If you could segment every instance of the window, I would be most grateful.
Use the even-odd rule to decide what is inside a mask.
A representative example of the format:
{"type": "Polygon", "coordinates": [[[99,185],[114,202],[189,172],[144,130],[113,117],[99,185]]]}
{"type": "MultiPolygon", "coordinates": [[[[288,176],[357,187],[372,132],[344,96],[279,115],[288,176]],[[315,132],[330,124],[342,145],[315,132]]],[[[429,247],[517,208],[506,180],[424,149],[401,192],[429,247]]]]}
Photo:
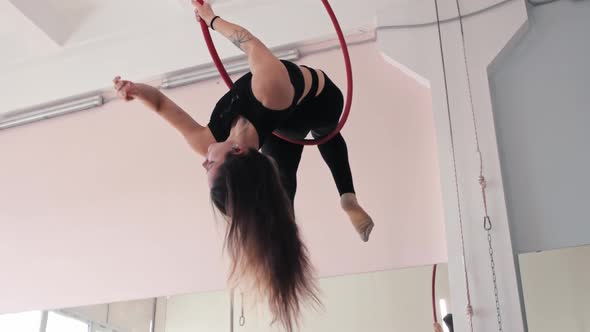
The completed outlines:
{"type": "Polygon", "coordinates": [[[88,332],[89,328],[87,323],[77,319],[69,317],[53,312],[49,312],[48,315],[47,326],[45,332],[88,332]]]}
{"type": "Polygon", "coordinates": [[[47,311],[32,311],[14,314],[0,314],[0,332],[90,332],[122,332],[112,327],[105,326],[99,323],[94,323],[81,319],[70,316],[66,313],[47,311]]]}
{"type": "Polygon", "coordinates": [[[6,314],[0,315],[0,331],[23,332],[38,332],[40,328],[42,317],[42,311],[31,311],[27,312],[12,314],[6,314]]]}

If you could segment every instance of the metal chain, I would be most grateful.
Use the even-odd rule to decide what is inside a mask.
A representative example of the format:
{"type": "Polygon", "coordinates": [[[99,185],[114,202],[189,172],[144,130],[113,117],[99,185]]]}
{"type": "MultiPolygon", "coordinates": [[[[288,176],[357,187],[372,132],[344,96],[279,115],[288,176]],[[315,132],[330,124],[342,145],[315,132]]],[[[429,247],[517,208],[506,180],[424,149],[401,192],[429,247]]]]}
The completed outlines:
{"type": "Polygon", "coordinates": [[[486,190],[487,185],[483,170],[483,157],[481,151],[476,117],[474,107],[468,63],[462,13],[459,0],[456,0],[456,4],[458,13],[462,42],[462,48],[467,81],[469,98],[471,110],[474,129],[475,140],[479,162],[479,183],[481,187],[482,199],[485,214],[484,219],[484,229],[487,234],[489,257],[490,255],[490,264],[492,275],[493,286],[496,308],[498,331],[501,332],[503,331],[497,279],[496,274],[491,229],[492,231],[492,224],[491,219],[488,213],[486,190]]]}
{"type": "Polygon", "coordinates": [[[454,133],[452,123],[452,115],[450,111],[450,104],[449,99],[447,77],[445,60],[443,47],[439,13],[438,0],[434,0],[435,9],[436,15],[440,50],[444,82],[448,121],[449,121],[449,131],[452,154],[455,185],[457,204],[462,254],[462,261],[464,276],[466,287],[466,303],[467,301],[466,313],[468,320],[470,331],[473,332],[473,319],[472,321],[473,311],[471,301],[469,278],[468,278],[465,248],[462,213],[462,209],[460,195],[458,180],[458,175],[456,161],[456,156],[454,140],[454,133]]]}
{"type": "Polygon", "coordinates": [[[494,255],[492,243],[492,239],[490,230],[488,230],[487,235],[489,246],[489,251],[490,259],[492,274],[495,300],[497,317],[498,327],[498,331],[503,331],[499,299],[497,283],[497,279],[495,269],[494,255]]]}

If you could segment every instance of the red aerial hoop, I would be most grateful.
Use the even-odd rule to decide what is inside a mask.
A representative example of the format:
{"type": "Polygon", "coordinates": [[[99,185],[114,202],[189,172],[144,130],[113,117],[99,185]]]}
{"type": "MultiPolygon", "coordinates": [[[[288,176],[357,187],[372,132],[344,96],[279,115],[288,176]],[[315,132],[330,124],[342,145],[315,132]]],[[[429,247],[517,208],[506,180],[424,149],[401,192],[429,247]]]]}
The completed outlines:
{"type": "MultiPolygon", "coordinates": [[[[344,58],[347,76],[347,95],[344,107],[343,113],[337,126],[334,131],[324,137],[312,140],[307,139],[301,140],[296,140],[286,137],[275,132],[273,134],[282,139],[292,143],[304,145],[318,145],[326,142],[339,133],[345,124],[349,115],[352,102],[353,86],[352,67],[347,45],[339,23],[333,10],[327,0],[321,0],[331,19],[338,36],[344,58]]],[[[207,24],[204,20],[200,20],[201,27],[210,55],[226,85],[230,88],[234,85],[222,63],[212,40],[207,24]]],[[[197,0],[202,4],[204,0],[197,0]]]]}
{"type": "Polygon", "coordinates": [[[432,275],[432,286],[431,290],[432,300],[432,309],[433,319],[436,324],[438,322],[437,318],[436,309],[436,280],[437,264],[433,264],[432,275]]]}

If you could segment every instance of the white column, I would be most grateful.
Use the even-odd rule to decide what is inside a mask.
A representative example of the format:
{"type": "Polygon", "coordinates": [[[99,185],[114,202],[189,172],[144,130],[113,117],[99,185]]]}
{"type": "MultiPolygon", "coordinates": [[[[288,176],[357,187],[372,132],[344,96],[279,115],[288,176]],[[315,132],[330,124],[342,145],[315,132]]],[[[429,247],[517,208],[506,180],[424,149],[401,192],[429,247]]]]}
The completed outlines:
{"type": "MultiPolygon", "coordinates": [[[[456,332],[469,331],[469,324],[465,312],[467,305],[466,285],[462,259],[459,213],[460,205],[465,245],[467,274],[473,311],[473,331],[498,331],[496,307],[487,234],[483,227],[484,212],[480,187],[478,180],[480,169],[475,140],[475,132],[469,97],[466,70],[456,0],[438,0],[441,30],[449,108],[447,102],[434,0],[429,7],[407,3],[408,8],[397,7],[382,13],[378,22],[378,39],[383,52],[387,58],[431,87],[433,109],[439,147],[442,193],[446,223],[452,310],[456,332]],[[454,151],[451,142],[450,120],[452,124],[454,151]],[[405,13],[416,18],[410,21],[405,13]]],[[[480,147],[484,161],[483,170],[488,183],[487,194],[489,213],[493,227],[491,231],[501,317],[503,331],[524,331],[523,321],[517,283],[517,277],[507,215],[495,134],[487,70],[489,65],[527,22],[525,2],[520,0],[498,1],[463,1],[459,3],[464,16],[465,46],[480,147]]]]}

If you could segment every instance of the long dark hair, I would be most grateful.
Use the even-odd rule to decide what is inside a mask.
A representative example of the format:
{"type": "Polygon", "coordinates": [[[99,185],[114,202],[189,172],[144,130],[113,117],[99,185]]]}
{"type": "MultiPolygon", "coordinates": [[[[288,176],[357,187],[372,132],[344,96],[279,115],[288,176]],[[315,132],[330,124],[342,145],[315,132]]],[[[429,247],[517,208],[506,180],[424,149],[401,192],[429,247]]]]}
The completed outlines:
{"type": "Polygon", "coordinates": [[[319,304],[316,285],[313,279],[313,271],[306,248],[300,238],[294,215],[293,207],[281,183],[278,169],[273,160],[254,149],[250,149],[243,154],[238,155],[231,152],[227,155],[224,164],[219,167],[217,176],[211,188],[210,194],[213,204],[225,216],[229,223],[226,233],[225,246],[231,259],[230,278],[247,276],[254,282],[256,287],[268,300],[269,307],[275,321],[279,321],[287,331],[291,332],[297,324],[302,303],[311,300],[312,304],[319,304]]]}

